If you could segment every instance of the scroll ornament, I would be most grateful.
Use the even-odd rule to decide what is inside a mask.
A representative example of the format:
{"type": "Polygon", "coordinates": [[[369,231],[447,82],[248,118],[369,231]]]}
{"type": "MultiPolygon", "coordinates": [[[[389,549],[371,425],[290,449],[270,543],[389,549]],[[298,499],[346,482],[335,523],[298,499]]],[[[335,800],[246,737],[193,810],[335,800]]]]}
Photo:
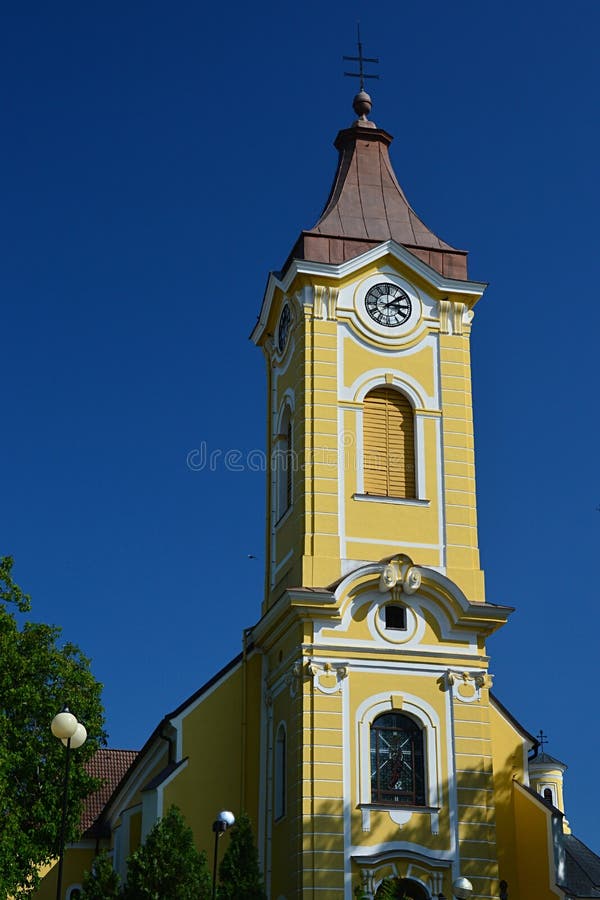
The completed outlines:
{"type": "Polygon", "coordinates": [[[413,594],[420,588],[422,580],[421,574],[419,570],[412,562],[409,557],[402,554],[393,559],[385,565],[380,576],[379,587],[380,592],[384,593],[389,591],[396,587],[400,587],[403,592],[407,594],[413,594]]]}

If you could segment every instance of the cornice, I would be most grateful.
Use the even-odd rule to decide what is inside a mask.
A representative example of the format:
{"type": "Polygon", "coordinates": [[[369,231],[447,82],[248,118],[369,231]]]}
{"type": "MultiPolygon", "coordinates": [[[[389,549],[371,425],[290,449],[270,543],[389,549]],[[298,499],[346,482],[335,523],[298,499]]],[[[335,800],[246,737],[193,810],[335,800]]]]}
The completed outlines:
{"type": "MultiPolygon", "coordinates": [[[[253,639],[258,645],[267,638],[275,640],[284,619],[291,614],[295,617],[316,620],[342,616],[341,607],[351,590],[363,585],[365,590],[376,588],[382,593],[400,591],[409,595],[418,590],[444,607],[452,628],[487,636],[505,624],[514,608],[469,600],[455,583],[444,575],[430,568],[416,564],[404,554],[397,554],[378,562],[364,564],[346,575],[330,588],[291,588],[286,590],[253,628],[253,639]]],[[[448,651],[454,656],[456,651],[448,651]]]]}
{"type": "Polygon", "coordinates": [[[460,293],[472,298],[471,307],[479,300],[487,287],[487,283],[454,279],[443,276],[436,270],[421,260],[404,247],[392,240],[388,240],[343,263],[337,264],[322,263],[294,258],[281,279],[278,273],[270,273],[258,320],[250,336],[253,343],[258,344],[265,330],[271,305],[275,291],[279,289],[284,293],[288,292],[295,278],[299,275],[311,275],[340,280],[387,255],[391,255],[439,291],[453,293],[460,293]]]}

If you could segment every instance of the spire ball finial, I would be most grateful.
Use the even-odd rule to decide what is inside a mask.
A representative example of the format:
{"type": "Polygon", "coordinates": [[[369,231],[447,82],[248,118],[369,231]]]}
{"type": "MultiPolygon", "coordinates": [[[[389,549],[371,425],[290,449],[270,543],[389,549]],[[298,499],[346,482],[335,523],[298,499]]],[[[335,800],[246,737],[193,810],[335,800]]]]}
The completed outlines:
{"type": "Polygon", "coordinates": [[[362,120],[366,120],[367,116],[370,112],[372,107],[372,101],[370,96],[365,90],[360,90],[353,99],[353,108],[357,116],[362,120]]]}

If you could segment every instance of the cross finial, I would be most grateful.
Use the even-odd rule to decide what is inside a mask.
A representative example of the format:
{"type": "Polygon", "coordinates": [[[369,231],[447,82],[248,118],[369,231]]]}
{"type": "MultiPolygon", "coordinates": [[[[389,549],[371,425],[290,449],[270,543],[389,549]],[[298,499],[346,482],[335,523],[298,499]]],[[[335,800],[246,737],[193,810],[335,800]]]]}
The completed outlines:
{"type": "Polygon", "coordinates": [[[537,737],[541,750],[543,753],[544,745],[544,744],[548,742],[548,737],[544,733],[541,729],[537,737]]]}
{"type": "Polygon", "coordinates": [[[364,63],[379,63],[379,58],[368,58],[363,56],[363,52],[360,31],[360,24],[357,22],[357,36],[358,56],[343,56],[343,59],[349,61],[355,61],[359,63],[359,72],[344,72],[344,76],[353,77],[358,77],[360,80],[360,91],[364,91],[364,80],[368,78],[375,79],[379,79],[379,75],[369,74],[365,73],[364,68],[364,63]]]}

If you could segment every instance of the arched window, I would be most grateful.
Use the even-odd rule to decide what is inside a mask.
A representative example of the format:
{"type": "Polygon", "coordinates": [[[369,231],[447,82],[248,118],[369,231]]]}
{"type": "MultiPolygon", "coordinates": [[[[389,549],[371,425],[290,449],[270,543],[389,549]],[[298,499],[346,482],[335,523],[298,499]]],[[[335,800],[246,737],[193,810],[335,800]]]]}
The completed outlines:
{"type": "Polygon", "coordinates": [[[286,811],[286,732],[285,727],[282,722],[278,727],[275,748],[274,799],[274,817],[276,821],[284,816],[286,811]]]}
{"type": "Polygon", "coordinates": [[[371,802],[375,804],[394,805],[425,806],[424,744],[422,731],[414,720],[405,715],[397,713],[385,713],[376,718],[371,725],[370,747],[371,769],[371,802]]]}
{"type": "Polygon", "coordinates": [[[277,488],[276,493],[277,503],[276,519],[280,519],[292,505],[293,476],[294,462],[292,437],[293,439],[291,412],[287,407],[281,421],[280,432],[276,437],[275,456],[275,464],[277,488]]]}
{"type": "Polygon", "coordinates": [[[414,415],[413,408],[405,395],[390,387],[379,387],[367,393],[364,402],[364,491],[368,494],[404,498],[416,498],[414,415]]]}
{"type": "Polygon", "coordinates": [[[81,886],[78,885],[70,887],[67,891],[67,900],[78,900],[81,896],[81,886]]]}

